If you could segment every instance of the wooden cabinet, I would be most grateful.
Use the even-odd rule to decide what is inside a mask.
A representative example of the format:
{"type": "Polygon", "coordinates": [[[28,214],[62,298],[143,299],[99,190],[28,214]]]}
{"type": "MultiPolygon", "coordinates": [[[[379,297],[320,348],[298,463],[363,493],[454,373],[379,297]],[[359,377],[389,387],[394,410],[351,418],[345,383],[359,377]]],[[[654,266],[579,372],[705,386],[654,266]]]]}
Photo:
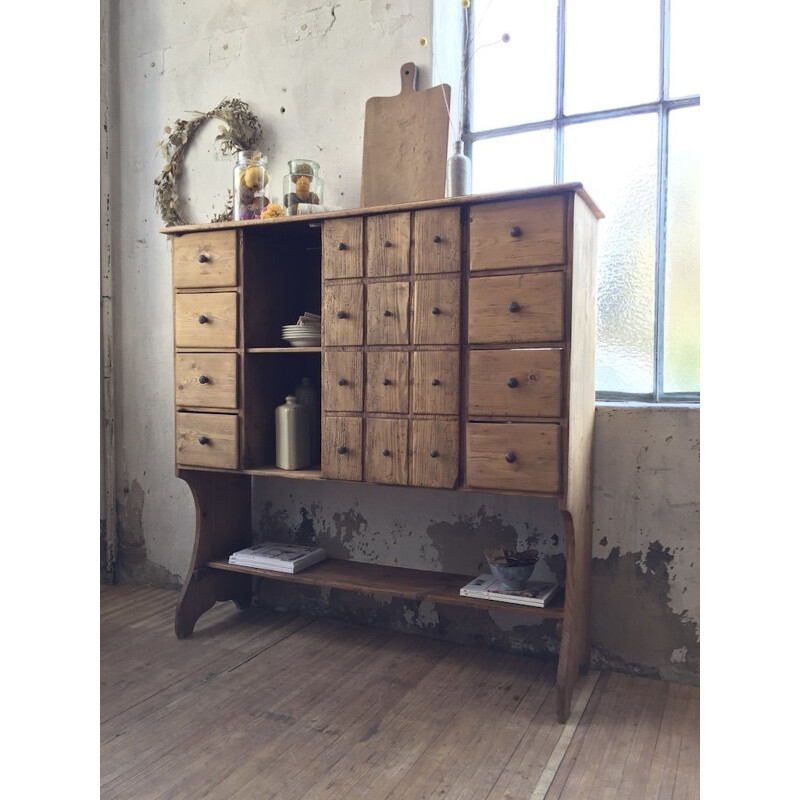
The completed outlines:
{"type": "MultiPolygon", "coordinates": [[[[191,485],[198,511],[195,553],[176,615],[178,636],[189,635],[199,615],[217,600],[248,601],[250,570],[227,564],[229,552],[249,545],[250,476],[347,481],[459,491],[489,491],[552,498],[564,515],[567,573],[564,601],[544,609],[516,606],[504,610],[559,620],[564,627],[558,671],[558,714],[565,719],[577,670],[589,659],[588,582],[591,553],[590,474],[594,400],[594,325],[597,209],[578,183],[522,191],[242,223],[172,228],[175,343],[176,459],[179,475],[191,485]],[[274,408],[303,381],[321,390],[315,437],[321,463],[287,473],[274,467],[274,408]],[[294,348],[282,339],[281,329],[305,312],[321,313],[321,344],[294,348]]],[[[371,580],[367,566],[328,561],[297,575],[268,573],[269,577],[366,592],[375,591],[475,608],[497,608],[492,601],[459,597],[458,588],[474,576],[444,576],[410,580],[410,571],[383,565],[371,580]]]]}

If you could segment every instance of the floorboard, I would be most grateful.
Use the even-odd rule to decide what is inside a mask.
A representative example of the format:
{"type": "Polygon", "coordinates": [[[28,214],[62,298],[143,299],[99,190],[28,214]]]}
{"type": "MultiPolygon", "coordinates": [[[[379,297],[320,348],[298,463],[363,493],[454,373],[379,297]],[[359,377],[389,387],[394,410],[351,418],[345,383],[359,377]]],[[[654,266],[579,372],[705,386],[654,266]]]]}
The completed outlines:
{"type": "Polygon", "coordinates": [[[555,720],[555,664],[528,657],[257,608],[238,611],[232,603],[221,603],[201,617],[191,638],[178,641],[173,632],[176,592],[128,584],[101,587],[101,800],[249,800],[302,800],[626,800],[694,800],[699,797],[699,689],[607,672],[582,676],[574,693],[575,709],[566,726],[555,720]]]}

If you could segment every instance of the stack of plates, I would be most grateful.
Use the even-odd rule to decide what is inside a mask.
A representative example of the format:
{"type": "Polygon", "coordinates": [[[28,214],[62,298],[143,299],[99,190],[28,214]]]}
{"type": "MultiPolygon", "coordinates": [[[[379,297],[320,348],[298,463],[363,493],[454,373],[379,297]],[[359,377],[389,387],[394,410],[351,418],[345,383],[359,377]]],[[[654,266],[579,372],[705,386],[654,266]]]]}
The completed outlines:
{"type": "Polygon", "coordinates": [[[311,323],[288,325],[282,326],[282,339],[288,342],[291,346],[300,347],[319,347],[321,344],[321,328],[320,323],[311,323]]]}

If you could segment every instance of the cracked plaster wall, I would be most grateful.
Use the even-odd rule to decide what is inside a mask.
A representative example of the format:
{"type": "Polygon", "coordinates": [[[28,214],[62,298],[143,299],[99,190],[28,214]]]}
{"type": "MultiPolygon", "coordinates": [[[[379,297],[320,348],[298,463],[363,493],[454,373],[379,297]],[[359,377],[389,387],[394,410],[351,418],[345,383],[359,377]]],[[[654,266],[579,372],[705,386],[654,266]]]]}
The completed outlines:
{"type": "MultiPolygon", "coordinates": [[[[117,148],[112,202],[113,228],[116,438],[119,543],[118,578],[176,587],[186,571],[194,540],[194,507],[188,487],[174,476],[174,433],[170,250],[153,203],[153,180],[164,163],[156,145],[166,124],[212,107],[227,95],[246,99],[262,123],[273,185],[279,188],[288,158],[312,157],[321,162],[327,201],[351,208],[358,204],[364,107],[369,96],[397,94],[400,64],[414,60],[420,68],[420,88],[431,85],[431,67],[417,41],[441,28],[444,5],[423,0],[344,0],[340,2],[167,0],[110,0],[114,44],[111,124],[117,148]]],[[[595,482],[593,658],[596,664],[683,680],[696,680],[698,673],[699,423],[697,410],[624,407],[598,408],[595,482]]],[[[486,542],[533,543],[543,552],[538,574],[563,576],[563,528],[556,508],[544,501],[477,494],[274,480],[254,483],[254,533],[322,541],[332,555],[474,574],[486,542]]],[[[271,601],[452,639],[554,653],[558,643],[550,622],[520,624],[520,617],[502,612],[488,614],[280,585],[271,601]]],[[[204,128],[186,162],[185,211],[189,220],[207,220],[224,205],[233,162],[215,153],[213,121],[204,128]]]]}

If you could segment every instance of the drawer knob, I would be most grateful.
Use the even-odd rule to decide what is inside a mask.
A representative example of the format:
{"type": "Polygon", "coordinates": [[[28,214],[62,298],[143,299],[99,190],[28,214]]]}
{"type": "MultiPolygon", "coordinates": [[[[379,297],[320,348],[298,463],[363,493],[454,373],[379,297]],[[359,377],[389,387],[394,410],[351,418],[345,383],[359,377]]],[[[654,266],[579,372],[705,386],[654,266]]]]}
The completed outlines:
{"type": "Polygon", "coordinates": [[[209,381],[208,377],[204,375],[200,375],[198,379],[199,384],[204,384],[209,383],[209,381]]]}
{"type": "Polygon", "coordinates": [[[507,381],[507,386],[512,389],[517,387],[518,385],[518,380],[514,377],[510,377],[507,381]]]}
{"type": "Polygon", "coordinates": [[[390,379],[388,378],[384,378],[382,382],[384,386],[388,386],[392,383],[390,379]]]}
{"type": "Polygon", "coordinates": [[[343,386],[347,385],[348,381],[346,379],[342,378],[339,378],[337,382],[339,386],[343,386]]]}
{"type": "Polygon", "coordinates": [[[382,451],[382,455],[386,457],[387,457],[390,455],[390,451],[387,449],[383,449],[382,451]]]}
{"type": "Polygon", "coordinates": [[[441,242],[441,237],[438,235],[434,235],[433,238],[433,242],[438,244],[439,243],[441,242]]]}
{"type": "Polygon", "coordinates": [[[516,238],[520,237],[522,233],[520,228],[518,226],[514,226],[510,229],[509,233],[511,237],[516,238]]]}
{"type": "Polygon", "coordinates": [[[440,381],[438,378],[434,378],[431,382],[432,387],[433,386],[437,386],[440,385],[440,381]]]}
{"type": "Polygon", "coordinates": [[[435,316],[439,315],[441,313],[439,307],[434,306],[432,309],[431,313],[435,316]]]}
{"type": "Polygon", "coordinates": [[[430,453],[430,457],[436,459],[434,458],[438,458],[439,454],[437,450],[432,450],[430,453]]]}
{"type": "Polygon", "coordinates": [[[201,436],[198,440],[201,445],[205,445],[209,444],[210,440],[205,436],[201,436]]]}
{"type": "Polygon", "coordinates": [[[508,304],[508,311],[511,313],[515,313],[519,311],[520,310],[520,306],[519,305],[516,301],[513,301],[508,304]]]}
{"type": "Polygon", "coordinates": [[[343,311],[344,310],[339,310],[336,315],[338,319],[346,319],[348,316],[347,312],[343,311]]]}
{"type": "Polygon", "coordinates": [[[386,317],[390,317],[392,314],[392,312],[388,309],[384,311],[383,314],[386,317]]]}
{"type": "Polygon", "coordinates": [[[347,249],[347,245],[343,242],[339,242],[337,246],[338,251],[343,251],[347,249]]]}
{"type": "Polygon", "coordinates": [[[343,445],[341,445],[337,447],[337,453],[340,455],[346,454],[348,451],[347,447],[343,445]]]}
{"type": "Polygon", "coordinates": [[[391,243],[389,240],[385,240],[383,243],[383,247],[386,248],[387,248],[391,247],[391,243]]]}
{"type": "Polygon", "coordinates": [[[209,261],[210,257],[205,252],[202,252],[198,255],[198,259],[197,259],[199,263],[205,263],[209,261]]]}
{"type": "Polygon", "coordinates": [[[513,463],[516,461],[517,457],[515,453],[511,451],[510,451],[506,453],[505,460],[509,463],[513,463]]]}
{"type": "Polygon", "coordinates": [[[208,322],[208,318],[204,315],[202,315],[202,314],[198,316],[197,320],[199,324],[205,324],[208,322]]]}

